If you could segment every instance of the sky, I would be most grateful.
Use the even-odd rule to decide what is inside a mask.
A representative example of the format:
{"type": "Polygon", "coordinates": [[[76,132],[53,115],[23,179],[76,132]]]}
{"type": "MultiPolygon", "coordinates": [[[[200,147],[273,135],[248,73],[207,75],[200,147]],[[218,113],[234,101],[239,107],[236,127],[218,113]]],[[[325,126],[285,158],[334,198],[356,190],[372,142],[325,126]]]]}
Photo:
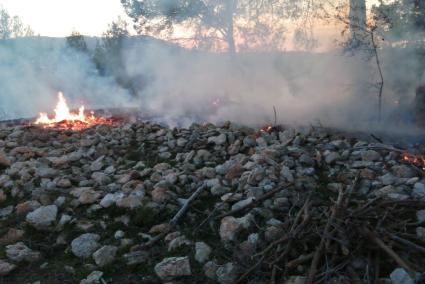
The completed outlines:
{"type": "MultiPolygon", "coordinates": [[[[0,6],[2,6],[13,16],[17,15],[25,25],[30,25],[37,35],[57,37],[63,37],[69,35],[73,31],[77,31],[82,34],[90,36],[100,36],[107,29],[107,25],[118,18],[119,15],[130,23],[132,20],[127,17],[119,0],[0,0],[0,6]]],[[[366,0],[369,6],[378,2],[378,0],[366,0]]]]}
{"type": "Polygon", "coordinates": [[[119,0],[0,0],[0,5],[8,11],[10,15],[17,15],[25,25],[30,25],[37,35],[57,37],[61,37],[69,35],[73,31],[77,31],[84,35],[95,36],[99,36],[107,29],[107,25],[118,18],[120,16],[130,22],[126,15],[122,6],[119,0]]]}

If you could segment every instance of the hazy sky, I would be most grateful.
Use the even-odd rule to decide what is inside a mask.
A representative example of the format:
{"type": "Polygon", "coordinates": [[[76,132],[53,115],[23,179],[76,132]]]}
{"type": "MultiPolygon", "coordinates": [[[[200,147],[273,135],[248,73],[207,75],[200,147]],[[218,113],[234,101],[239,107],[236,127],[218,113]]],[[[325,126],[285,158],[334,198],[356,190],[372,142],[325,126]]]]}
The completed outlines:
{"type": "MultiPolygon", "coordinates": [[[[119,0],[0,0],[0,5],[7,9],[10,14],[19,16],[24,23],[31,26],[35,33],[45,36],[67,36],[74,30],[86,35],[100,35],[107,29],[107,25],[118,18],[120,16],[126,19],[130,23],[131,21],[125,14],[124,10],[119,0]]],[[[368,5],[375,4],[379,0],[366,0],[368,5]]]]}
{"type": "Polygon", "coordinates": [[[118,18],[118,16],[126,18],[123,8],[119,0],[0,0],[0,6],[3,6],[10,14],[19,16],[24,23],[31,26],[35,33],[46,36],[67,36],[74,30],[86,35],[100,35],[107,29],[107,25],[118,18]]]}

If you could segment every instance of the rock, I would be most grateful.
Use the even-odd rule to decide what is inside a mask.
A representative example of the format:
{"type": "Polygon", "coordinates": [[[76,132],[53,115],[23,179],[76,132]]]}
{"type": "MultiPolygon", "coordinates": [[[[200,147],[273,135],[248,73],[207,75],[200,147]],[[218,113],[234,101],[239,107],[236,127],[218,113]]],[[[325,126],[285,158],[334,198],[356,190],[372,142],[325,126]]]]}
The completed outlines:
{"type": "Polygon", "coordinates": [[[24,231],[22,230],[17,229],[13,228],[10,228],[5,235],[3,235],[0,239],[0,246],[2,246],[18,242],[18,241],[22,240],[24,233],[24,231]]]}
{"type": "Polygon", "coordinates": [[[38,201],[34,200],[30,200],[22,203],[19,203],[16,207],[16,211],[17,215],[23,215],[35,210],[40,207],[41,207],[41,205],[38,201]]]}
{"type": "Polygon", "coordinates": [[[416,215],[417,217],[418,222],[425,222],[425,209],[417,211],[416,215]]]}
{"type": "Polygon", "coordinates": [[[290,276],[289,279],[284,282],[284,284],[305,284],[307,279],[306,277],[302,276],[290,276]]]}
{"type": "Polygon", "coordinates": [[[71,243],[71,249],[74,255],[81,258],[87,258],[91,256],[93,252],[97,250],[100,246],[101,245],[97,242],[100,238],[100,236],[96,234],[90,233],[85,233],[74,239],[71,243]]]}
{"type": "Polygon", "coordinates": [[[188,246],[192,244],[191,243],[183,234],[183,236],[179,236],[171,240],[168,246],[168,251],[170,252],[178,249],[184,246],[188,246]]]}
{"type": "Polygon", "coordinates": [[[93,253],[93,258],[96,264],[100,267],[106,266],[114,261],[118,248],[114,246],[108,245],[104,246],[93,253]]]}
{"type": "Polygon", "coordinates": [[[41,167],[36,170],[36,175],[42,178],[53,178],[57,176],[59,172],[55,169],[47,167],[41,167]]]}
{"type": "Polygon", "coordinates": [[[0,152],[0,168],[3,167],[8,167],[12,164],[11,163],[6,157],[3,153],[0,152]]]}
{"type": "Polygon", "coordinates": [[[328,164],[332,164],[341,159],[341,157],[339,153],[335,152],[332,152],[328,154],[325,158],[325,162],[328,164]]]}
{"type": "Polygon", "coordinates": [[[82,204],[92,204],[96,202],[100,197],[100,193],[91,189],[86,189],[82,191],[78,199],[78,201],[82,204]]]}
{"type": "Polygon", "coordinates": [[[152,200],[155,202],[159,203],[163,203],[169,199],[170,197],[170,196],[165,188],[159,187],[157,188],[156,188],[151,192],[152,200]]]}
{"type": "Polygon", "coordinates": [[[417,182],[416,184],[415,182],[414,188],[412,194],[415,197],[420,199],[424,199],[425,197],[425,184],[417,182]]]}
{"type": "Polygon", "coordinates": [[[117,201],[125,196],[122,192],[118,192],[116,193],[109,193],[105,195],[99,203],[102,207],[107,208],[111,206],[117,202],[117,201]]]}
{"type": "Polygon", "coordinates": [[[91,177],[97,184],[102,185],[106,185],[110,183],[111,181],[111,179],[105,174],[101,172],[94,172],[91,176],[91,177]]]}
{"type": "Polygon", "coordinates": [[[235,283],[237,279],[239,274],[238,269],[234,263],[230,262],[224,265],[219,267],[216,272],[217,280],[220,284],[231,284],[235,283]]]}
{"type": "Polygon", "coordinates": [[[206,277],[212,280],[216,280],[217,278],[216,272],[219,267],[214,261],[208,261],[203,267],[204,272],[206,277]]]}
{"type": "Polygon", "coordinates": [[[11,213],[12,215],[12,213],[14,209],[13,205],[11,205],[0,209],[0,219],[3,218],[8,217],[11,213]]]}
{"type": "Polygon", "coordinates": [[[185,276],[189,276],[192,274],[189,259],[186,255],[186,257],[171,257],[163,259],[160,263],[156,264],[154,268],[155,272],[160,279],[164,281],[168,281],[173,279],[177,277],[185,276]]]}
{"type": "Polygon", "coordinates": [[[391,282],[394,284],[414,284],[416,283],[406,271],[402,268],[397,268],[390,274],[391,282]]]}
{"type": "Polygon", "coordinates": [[[376,151],[372,150],[364,150],[366,151],[362,151],[361,154],[362,160],[366,161],[370,161],[373,162],[382,160],[381,154],[376,151]]]}
{"type": "Polygon", "coordinates": [[[247,206],[252,203],[255,199],[254,197],[249,197],[249,198],[242,200],[234,204],[231,208],[231,210],[237,210],[243,207],[247,206]]]}
{"type": "Polygon", "coordinates": [[[410,167],[406,165],[396,165],[392,167],[392,172],[393,170],[394,175],[400,178],[413,178],[417,175],[415,171],[410,167]]]}
{"type": "Polygon", "coordinates": [[[126,261],[127,265],[134,265],[144,263],[148,261],[149,259],[149,253],[145,251],[133,251],[135,252],[130,252],[128,253],[123,255],[123,257],[126,261]]]}
{"type": "Polygon", "coordinates": [[[425,227],[418,227],[417,226],[416,231],[417,238],[421,240],[421,241],[425,241],[425,227]]]}
{"type": "Polygon", "coordinates": [[[7,200],[7,196],[6,195],[2,189],[0,189],[0,203],[1,203],[7,200]]]}
{"type": "Polygon", "coordinates": [[[397,178],[391,174],[389,173],[386,174],[380,177],[381,180],[383,185],[390,185],[394,184],[397,180],[397,178]]]}
{"type": "Polygon", "coordinates": [[[13,261],[18,262],[26,261],[27,262],[34,262],[40,259],[41,255],[40,252],[34,251],[29,248],[22,242],[19,242],[13,245],[7,245],[5,251],[8,258],[13,261]]]}
{"type": "Polygon", "coordinates": [[[56,205],[47,205],[49,206],[44,206],[40,207],[32,212],[28,213],[26,217],[26,221],[31,225],[38,230],[42,230],[46,229],[55,222],[57,215],[58,209],[56,205]]]}
{"type": "Polygon", "coordinates": [[[236,237],[236,235],[242,228],[242,227],[239,221],[235,218],[231,216],[225,216],[221,221],[221,223],[219,231],[220,236],[223,241],[234,241],[236,237]]]}
{"type": "Polygon", "coordinates": [[[284,178],[289,182],[294,182],[294,177],[290,169],[286,166],[282,166],[281,170],[280,175],[284,178]]]}
{"type": "Polygon", "coordinates": [[[195,260],[196,260],[200,263],[205,263],[209,258],[211,251],[211,249],[206,243],[202,242],[196,242],[195,245],[195,260]]]}
{"type": "Polygon", "coordinates": [[[0,278],[1,276],[5,276],[7,275],[15,269],[16,269],[16,265],[12,264],[0,259],[0,278]]]}
{"type": "Polygon", "coordinates": [[[116,205],[119,207],[132,209],[140,207],[142,204],[139,197],[132,195],[125,197],[117,200],[116,205]]]}
{"type": "Polygon", "coordinates": [[[86,278],[80,281],[80,284],[97,284],[104,283],[106,282],[102,281],[103,272],[99,271],[92,271],[86,278]]]}

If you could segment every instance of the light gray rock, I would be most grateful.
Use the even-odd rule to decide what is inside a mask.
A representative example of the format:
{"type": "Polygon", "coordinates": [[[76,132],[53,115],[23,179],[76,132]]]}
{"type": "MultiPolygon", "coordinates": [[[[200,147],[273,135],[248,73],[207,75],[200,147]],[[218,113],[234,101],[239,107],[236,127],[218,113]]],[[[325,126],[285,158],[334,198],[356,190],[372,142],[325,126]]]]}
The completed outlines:
{"type": "Polygon", "coordinates": [[[418,227],[417,226],[416,231],[417,238],[423,241],[425,241],[425,227],[418,227]]]}
{"type": "Polygon", "coordinates": [[[124,193],[120,192],[116,192],[118,193],[109,193],[105,195],[99,203],[102,207],[107,208],[111,206],[117,202],[117,201],[125,196],[124,193]]]}
{"type": "Polygon", "coordinates": [[[195,245],[195,259],[200,263],[204,263],[208,260],[211,253],[211,249],[206,243],[202,242],[196,242],[195,245]]]}
{"type": "Polygon", "coordinates": [[[16,269],[17,266],[15,265],[0,259],[0,276],[5,276],[9,274],[15,269],[16,269]]]}
{"type": "Polygon", "coordinates": [[[17,262],[27,261],[28,262],[33,262],[39,260],[41,256],[40,252],[34,251],[29,248],[22,242],[18,242],[17,244],[11,245],[6,246],[6,256],[11,260],[17,262]]]}
{"type": "Polygon", "coordinates": [[[425,209],[417,211],[416,215],[417,217],[418,222],[425,222],[425,209]]]}
{"type": "Polygon", "coordinates": [[[189,246],[191,245],[191,241],[189,240],[183,235],[184,236],[179,236],[170,241],[169,245],[168,246],[168,251],[173,251],[184,246],[189,246]]]}
{"type": "Polygon", "coordinates": [[[425,197],[425,184],[417,182],[416,184],[415,182],[414,188],[412,194],[415,198],[424,199],[425,197]]]}
{"type": "Polygon", "coordinates": [[[228,217],[224,217],[221,221],[221,224],[219,229],[219,233],[222,240],[223,241],[234,241],[236,238],[236,234],[242,229],[242,225],[240,223],[237,219],[231,216],[226,216],[228,217]]]}
{"type": "Polygon", "coordinates": [[[42,230],[47,228],[55,222],[57,216],[58,210],[57,206],[55,205],[50,205],[46,206],[42,206],[31,212],[26,215],[26,221],[35,228],[39,230],[42,230]]]}
{"type": "Polygon", "coordinates": [[[255,199],[254,197],[249,197],[249,198],[242,200],[238,202],[233,205],[232,204],[231,210],[237,210],[245,206],[247,206],[252,203],[255,199]]]}
{"type": "Polygon", "coordinates": [[[71,249],[74,255],[81,258],[89,258],[95,250],[96,251],[100,246],[101,245],[97,242],[100,238],[100,236],[96,234],[90,233],[85,233],[74,239],[71,243],[71,249]]]}
{"type": "Polygon", "coordinates": [[[219,267],[214,261],[208,261],[203,267],[204,273],[206,277],[212,280],[216,280],[217,278],[216,272],[219,267]]]}
{"type": "Polygon", "coordinates": [[[0,219],[3,218],[7,217],[11,214],[12,214],[14,208],[13,205],[11,205],[0,209],[0,219]]]}
{"type": "Polygon", "coordinates": [[[177,277],[185,276],[189,276],[192,274],[189,259],[186,255],[185,257],[172,257],[163,259],[160,263],[156,264],[154,268],[155,272],[160,279],[164,281],[168,281],[173,279],[177,277]]]}
{"type": "Polygon", "coordinates": [[[96,284],[105,283],[100,281],[102,281],[103,272],[99,271],[92,271],[86,278],[80,281],[80,284],[96,284]]]}
{"type": "Polygon", "coordinates": [[[91,177],[97,184],[102,185],[106,185],[110,183],[111,181],[110,177],[105,174],[101,172],[94,172],[91,176],[91,177]]]}
{"type": "Polygon", "coordinates": [[[133,251],[135,252],[130,252],[128,253],[123,255],[123,257],[126,261],[127,265],[134,265],[144,263],[148,261],[149,259],[149,253],[145,251],[133,251]]]}
{"type": "Polygon", "coordinates": [[[238,267],[237,269],[236,265],[231,262],[229,262],[224,265],[219,267],[216,272],[217,280],[220,284],[231,284],[235,283],[239,274],[238,267]]]}
{"type": "Polygon", "coordinates": [[[102,247],[93,253],[93,258],[96,264],[100,267],[106,266],[114,261],[118,248],[114,246],[108,245],[102,247]]]}
{"type": "Polygon", "coordinates": [[[415,284],[415,282],[407,272],[402,268],[396,268],[390,275],[390,277],[392,284],[415,284]]]}
{"type": "Polygon", "coordinates": [[[337,152],[332,152],[328,154],[325,158],[325,162],[328,164],[332,164],[341,159],[341,157],[339,153],[337,152]]]}
{"type": "Polygon", "coordinates": [[[41,167],[36,169],[36,175],[42,178],[53,178],[57,176],[59,172],[55,169],[47,167],[41,167]]]}

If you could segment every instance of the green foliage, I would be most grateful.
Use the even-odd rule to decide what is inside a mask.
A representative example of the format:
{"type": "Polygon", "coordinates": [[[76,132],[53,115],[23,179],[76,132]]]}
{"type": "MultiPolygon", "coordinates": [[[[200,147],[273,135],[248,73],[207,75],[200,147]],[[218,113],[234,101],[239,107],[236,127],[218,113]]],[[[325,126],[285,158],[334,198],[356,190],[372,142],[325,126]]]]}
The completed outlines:
{"type": "Polygon", "coordinates": [[[136,31],[140,34],[158,36],[162,38],[170,38],[176,30],[185,30],[186,36],[195,42],[197,46],[212,48],[219,48],[225,45],[230,52],[234,52],[237,48],[262,47],[268,49],[270,45],[281,46],[285,39],[283,35],[286,30],[285,18],[297,19],[307,15],[311,17],[317,4],[307,0],[302,1],[284,0],[174,0],[170,1],[152,0],[121,0],[126,12],[134,21],[136,31]],[[238,44],[235,43],[235,38],[238,38],[238,44]]]}
{"type": "Polygon", "coordinates": [[[28,36],[32,36],[35,34],[29,26],[25,26],[19,18],[19,17],[15,16],[11,16],[5,9],[0,6],[0,40],[5,40],[11,38],[21,37],[28,36]]]}
{"type": "Polygon", "coordinates": [[[87,51],[88,53],[88,48],[85,40],[83,35],[76,31],[73,31],[70,36],[66,37],[66,40],[67,46],[77,51],[86,53],[87,51]]]}

